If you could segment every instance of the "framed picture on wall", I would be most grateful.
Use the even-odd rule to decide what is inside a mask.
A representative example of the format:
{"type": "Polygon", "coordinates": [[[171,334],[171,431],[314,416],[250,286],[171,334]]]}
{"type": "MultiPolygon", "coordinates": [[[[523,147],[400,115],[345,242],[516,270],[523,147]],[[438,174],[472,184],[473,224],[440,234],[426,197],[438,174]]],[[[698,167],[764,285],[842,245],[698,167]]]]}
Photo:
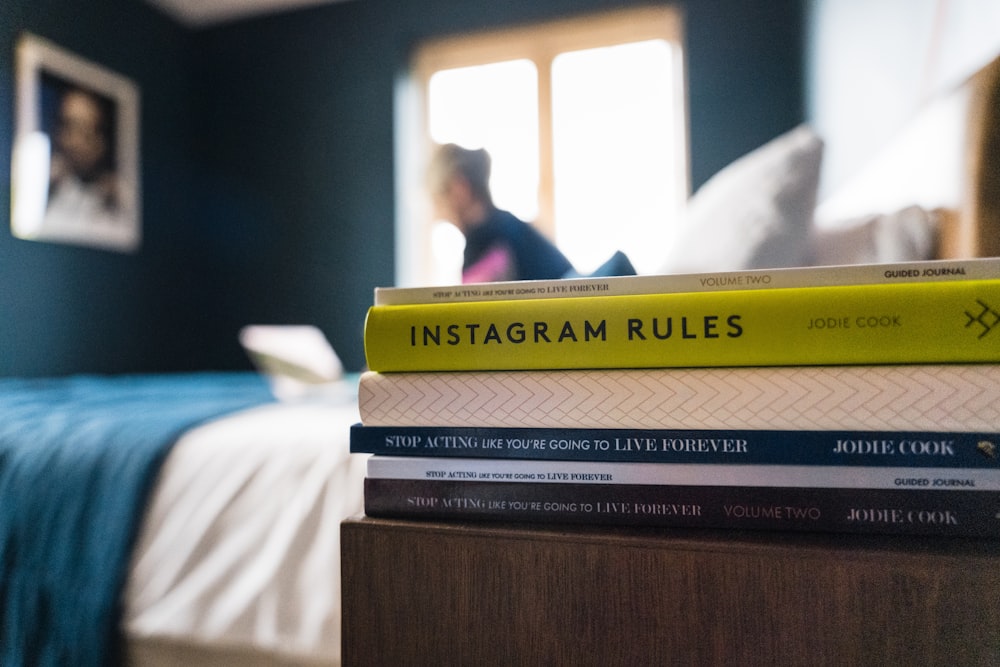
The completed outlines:
{"type": "Polygon", "coordinates": [[[136,251],[141,241],[141,211],[139,167],[139,94],[137,86],[127,78],[73,54],[37,36],[25,33],[18,41],[16,56],[16,114],[12,170],[12,232],[18,238],[89,246],[122,252],[136,251]]]}

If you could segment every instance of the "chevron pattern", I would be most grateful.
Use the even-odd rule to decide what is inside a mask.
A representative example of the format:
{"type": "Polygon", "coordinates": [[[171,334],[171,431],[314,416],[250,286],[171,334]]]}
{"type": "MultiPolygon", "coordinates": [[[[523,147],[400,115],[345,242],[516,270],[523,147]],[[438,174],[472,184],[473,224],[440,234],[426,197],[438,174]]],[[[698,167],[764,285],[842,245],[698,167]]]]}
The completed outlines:
{"type": "Polygon", "coordinates": [[[949,431],[1000,432],[1000,365],[971,365],[854,366],[485,372],[363,374],[358,391],[362,422],[368,425],[638,428],[949,431]]]}

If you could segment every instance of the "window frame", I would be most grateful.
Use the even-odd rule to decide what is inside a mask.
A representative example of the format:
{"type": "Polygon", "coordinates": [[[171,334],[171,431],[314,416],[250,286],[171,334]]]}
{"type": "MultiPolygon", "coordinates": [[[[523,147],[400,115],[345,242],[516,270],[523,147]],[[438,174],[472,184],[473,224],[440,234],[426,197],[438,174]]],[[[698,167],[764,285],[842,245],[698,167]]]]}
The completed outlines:
{"type": "Polygon", "coordinates": [[[437,71],[527,58],[535,64],[538,73],[539,155],[538,216],[534,223],[548,238],[555,238],[554,169],[552,107],[552,64],[560,53],[659,39],[671,44],[677,56],[673,59],[674,125],[672,129],[678,148],[673,157],[677,192],[690,193],[686,63],[683,40],[683,14],[677,6],[665,5],[618,10],[507,28],[494,29],[426,40],[416,49],[411,60],[410,75],[397,91],[397,133],[401,138],[397,155],[397,199],[401,204],[397,224],[397,285],[425,284],[431,274],[427,266],[431,253],[431,212],[417,202],[425,198],[416,194],[423,186],[422,169],[433,148],[428,125],[428,102],[426,93],[431,78],[437,71]]]}

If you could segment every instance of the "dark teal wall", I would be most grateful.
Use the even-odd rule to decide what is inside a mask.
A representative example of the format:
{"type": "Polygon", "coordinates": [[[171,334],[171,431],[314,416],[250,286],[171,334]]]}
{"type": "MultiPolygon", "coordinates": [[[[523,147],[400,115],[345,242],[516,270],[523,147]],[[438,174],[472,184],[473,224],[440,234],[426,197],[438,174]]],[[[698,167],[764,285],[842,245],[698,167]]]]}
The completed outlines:
{"type": "Polygon", "coordinates": [[[686,32],[690,105],[689,112],[692,184],[695,188],[733,160],[781,133],[805,121],[803,66],[805,16],[800,0],[690,0],[685,3],[687,17],[686,32]]]}
{"type": "MultiPolygon", "coordinates": [[[[413,44],[429,36],[638,4],[603,0],[510,0],[504,3],[463,0],[359,0],[193,32],[181,30],[137,0],[103,0],[85,4],[104,18],[80,20],[61,1],[8,0],[0,12],[4,52],[10,55],[17,28],[25,27],[138,80],[143,92],[144,247],[134,257],[11,239],[5,200],[0,201],[0,281],[0,375],[246,367],[235,339],[238,328],[249,322],[312,323],[324,330],[350,370],[363,366],[361,328],[374,286],[393,283],[393,89],[413,44]]],[[[689,0],[685,2],[693,182],[696,186],[730,161],[803,120],[802,0],[689,0]]],[[[0,153],[9,156],[11,79],[8,70],[0,74],[0,153]]],[[[4,160],[0,180],[10,180],[4,160]]]]}
{"type": "Polygon", "coordinates": [[[191,35],[144,3],[133,0],[92,0],[84,3],[53,0],[4,0],[0,5],[0,375],[35,375],[80,372],[116,372],[192,367],[212,362],[210,345],[203,347],[195,329],[204,319],[199,293],[203,268],[188,250],[199,243],[204,232],[194,219],[190,173],[193,106],[189,58],[192,42],[191,35]],[[142,250],[135,254],[120,254],[64,245],[23,241],[10,235],[10,162],[14,85],[13,61],[16,38],[25,30],[50,40],[68,50],[134,79],[141,88],[141,126],[144,238],[142,250]]]}

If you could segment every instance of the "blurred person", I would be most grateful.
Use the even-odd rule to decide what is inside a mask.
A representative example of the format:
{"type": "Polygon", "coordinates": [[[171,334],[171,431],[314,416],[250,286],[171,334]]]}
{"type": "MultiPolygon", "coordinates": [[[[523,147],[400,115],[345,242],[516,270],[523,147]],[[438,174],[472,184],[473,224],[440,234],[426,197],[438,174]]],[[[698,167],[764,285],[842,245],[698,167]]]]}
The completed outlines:
{"type": "Polygon", "coordinates": [[[533,226],[494,205],[489,185],[492,158],[485,149],[470,150],[454,144],[444,144],[437,148],[428,168],[428,188],[434,202],[435,215],[455,225],[465,238],[462,277],[463,283],[562,278],[574,272],[572,264],[558,249],[533,226]]]}

